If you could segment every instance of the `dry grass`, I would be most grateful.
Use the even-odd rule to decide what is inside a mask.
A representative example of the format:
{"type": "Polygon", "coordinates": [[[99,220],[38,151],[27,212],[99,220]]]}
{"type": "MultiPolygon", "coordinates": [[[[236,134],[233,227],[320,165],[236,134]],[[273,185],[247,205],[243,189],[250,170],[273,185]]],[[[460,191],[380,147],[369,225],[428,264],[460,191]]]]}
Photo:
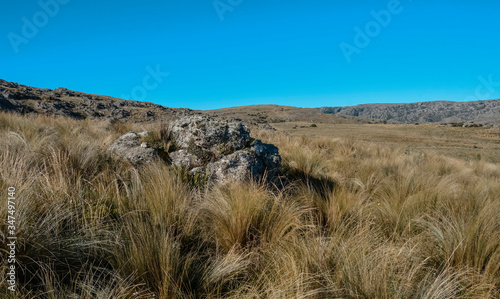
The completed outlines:
{"type": "Polygon", "coordinates": [[[264,124],[265,123],[288,122],[308,122],[310,126],[312,122],[316,122],[328,124],[345,124],[368,123],[382,123],[382,121],[366,119],[361,117],[354,117],[336,114],[337,115],[323,113],[314,108],[301,108],[288,106],[272,105],[252,105],[248,106],[234,107],[213,110],[197,111],[206,115],[222,118],[237,118],[248,122],[264,124]]]}
{"type": "Polygon", "coordinates": [[[500,129],[496,128],[479,127],[461,128],[444,126],[433,124],[422,124],[418,125],[410,124],[393,125],[373,124],[343,124],[317,123],[317,127],[311,127],[311,122],[290,122],[286,123],[274,123],[273,126],[294,136],[305,136],[317,138],[346,139],[355,138],[357,143],[376,144],[394,149],[403,148],[408,152],[415,154],[424,153],[443,155],[467,161],[481,161],[500,164],[500,129]]]}
{"type": "MultiPolygon", "coordinates": [[[[409,151],[403,146],[388,146],[345,138],[287,136],[277,133],[261,131],[255,136],[278,145],[283,158],[284,187],[277,188],[255,183],[237,183],[226,186],[198,189],[183,181],[180,175],[161,163],[137,170],[109,156],[105,148],[124,131],[148,129],[137,125],[121,125],[39,117],[24,117],[2,113],[0,117],[0,189],[4,198],[9,185],[17,188],[18,291],[15,297],[8,295],[5,281],[6,259],[0,260],[0,295],[7,298],[276,298],[498,298],[500,294],[500,165],[482,161],[466,161],[426,152],[409,151]]],[[[0,227],[1,251],[4,258],[6,222],[2,220],[0,227]]],[[[6,219],[6,203],[0,206],[0,219],[6,219]]],[[[158,131],[161,125],[149,127],[158,131]]]]}

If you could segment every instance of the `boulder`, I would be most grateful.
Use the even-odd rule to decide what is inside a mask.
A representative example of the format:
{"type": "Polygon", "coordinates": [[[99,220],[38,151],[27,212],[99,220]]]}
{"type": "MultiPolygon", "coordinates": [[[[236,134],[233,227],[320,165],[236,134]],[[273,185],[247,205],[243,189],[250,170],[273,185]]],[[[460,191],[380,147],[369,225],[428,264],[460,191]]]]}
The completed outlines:
{"type": "Polygon", "coordinates": [[[247,147],[252,140],[248,128],[240,122],[214,119],[206,116],[191,116],[182,118],[176,121],[170,126],[170,130],[176,143],[179,148],[197,149],[211,153],[216,156],[222,153],[229,153],[247,147]]]}
{"type": "Polygon", "coordinates": [[[279,167],[281,163],[281,158],[278,153],[278,149],[275,145],[261,143],[259,140],[255,140],[255,145],[247,149],[243,149],[222,157],[218,160],[209,164],[205,167],[194,169],[193,173],[199,172],[208,175],[208,180],[222,183],[226,183],[235,180],[243,180],[250,177],[254,179],[259,180],[265,177],[267,180],[272,181],[278,173],[279,167]]]}
{"type": "Polygon", "coordinates": [[[178,120],[172,123],[169,128],[176,146],[177,150],[169,154],[172,164],[181,167],[186,167],[192,175],[204,175],[208,181],[224,184],[233,180],[242,180],[250,178],[259,180],[265,177],[270,181],[274,179],[278,173],[281,162],[277,147],[270,144],[265,144],[260,141],[250,137],[249,129],[239,121],[233,120],[221,120],[203,116],[189,116],[178,120]]]}
{"type": "Polygon", "coordinates": [[[140,166],[140,165],[154,161],[159,157],[157,149],[151,148],[146,145],[140,141],[142,137],[146,137],[149,132],[143,132],[138,134],[134,132],[130,132],[123,135],[115,142],[109,147],[108,151],[114,155],[120,158],[127,160],[135,166],[140,166]]]}

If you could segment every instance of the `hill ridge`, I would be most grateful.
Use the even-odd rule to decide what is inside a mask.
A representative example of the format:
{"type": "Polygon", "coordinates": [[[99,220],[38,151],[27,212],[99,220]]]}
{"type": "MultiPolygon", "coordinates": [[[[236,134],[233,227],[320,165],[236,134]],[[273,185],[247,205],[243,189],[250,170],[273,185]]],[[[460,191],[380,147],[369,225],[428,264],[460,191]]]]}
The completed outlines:
{"type": "Polygon", "coordinates": [[[353,106],[337,107],[321,107],[317,109],[324,113],[331,114],[336,114],[352,116],[359,116],[371,119],[376,119],[388,121],[394,121],[402,123],[457,123],[464,122],[483,124],[500,124],[500,99],[496,100],[490,100],[466,102],[442,101],[433,101],[409,103],[362,104],[353,106]]]}
{"type": "Polygon", "coordinates": [[[126,100],[103,95],[98,95],[69,90],[65,88],[61,87],[55,89],[31,87],[0,79],[0,110],[6,110],[23,114],[32,113],[41,113],[56,116],[65,116],[78,119],[93,118],[105,118],[117,120],[130,120],[140,122],[174,118],[181,115],[185,115],[196,114],[191,109],[179,108],[170,108],[149,102],[145,102],[126,100]]]}

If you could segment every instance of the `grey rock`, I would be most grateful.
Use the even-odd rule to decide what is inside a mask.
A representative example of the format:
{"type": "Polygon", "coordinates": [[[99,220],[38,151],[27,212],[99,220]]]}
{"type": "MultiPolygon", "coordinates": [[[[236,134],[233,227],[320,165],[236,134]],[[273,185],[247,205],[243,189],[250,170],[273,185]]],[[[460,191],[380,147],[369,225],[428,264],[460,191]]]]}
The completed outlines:
{"type": "Polygon", "coordinates": [[[263,164],[255,155],[248,151],[241,150],[223,157],[216,162],[210,163],[206,166],[207,172],[209,176],[209,180],[221,183],[227,183],[233,180],[242,180],[247,179],[249,175],[256,175],[257,178],[263,171],[263,164]]]}
{"type": "Polygon", "coordinates": [[[173,165],[185,167],[194,175],[199,174],[207,176],[208,182],[224,184],[236,180],[243,180],[251,178],[259,180],[265,176],[267,180],[272,181],[278,173],[281,162],[277,146],[265,144],[258,140],[251,138],[249,129],[239,121],[233,120],[221,120],[203,116],[189,116],[178,120],[171,124],[169,128],[178,150],[169,154],[173,165]]]}
{"type": "Polygon", "coordinates": [[[111,112],[111,116],[118,119],[123,119],[128,117],[132,114],[130,112],[124,109],[116,109],[111,112]]]}
{"type": "Polygon", "coordinates": [[[189,153],[186,149],[182,149],[173,152],[169,154],[172,164],[178,167],[185,167],[189,168],[198,167],[203,165],[203,163],[198,157],[193,154],[189,153]]]}
{"type": "MultiPolygon", "coordinates": [[[[260,124],[257,126],[259,130],[270,131],[275,131],[277,130],[270,125],[268,124],[260,124]]],[[[270,121],[275,122],[281,122],[273,119],[270,121]]]]}
{"type": "Polygon", "coordinates": [[[0,92],[0,109],[8,110],[12,110],[16,109],[16,105],[14,101],[11,100],[12,96],[10,93],[6,92],[2,92],[1,94],[0,92]]]}
{"type": "Polygon", "coordinates": [[[156,149],[141,146],[140,138],[146,136],[147,136],[148,132],[143,132],[138,134],[134,132],[130,132],[123,135],[115,142],[108,148],[108,151],[114,155],[120,158],[127,160],[135,166],[140,166],[140,165],[154,161],[159,157],[156,149]]]}
{"type": "Polygon", "coordinates": [[[225,120],[219,120],[205,116],[191,116],[182,118],[174,122],[170,127],[172,134],[177,145],[181,148],[189,148],[195,147],[207,152],[210,152],[217,156],[218,155],[225,152],[231,152],[248,146],[251,141],[249,130],[240,122],[225,120]]]}
{"type": "MultiPolygon", "coordinates": [[[[208,164],[205,170],[209,177],[209,180],[212,181],[224,184],[236,180],[240,181],[251,178],[256,180],[260,180],[264,178],[271,180],[275,178],[278,173],[281,162],[281,158],[278,153],[278,149],[276,146],[269,144],[264,144],[259,141],[256,141],[256,145],[247,150],[239,150],[232,154],[223,157],[218,161],[208,164]]],[[[195,171],[199,171],[203,172],[203,168],[195,171]]]]}

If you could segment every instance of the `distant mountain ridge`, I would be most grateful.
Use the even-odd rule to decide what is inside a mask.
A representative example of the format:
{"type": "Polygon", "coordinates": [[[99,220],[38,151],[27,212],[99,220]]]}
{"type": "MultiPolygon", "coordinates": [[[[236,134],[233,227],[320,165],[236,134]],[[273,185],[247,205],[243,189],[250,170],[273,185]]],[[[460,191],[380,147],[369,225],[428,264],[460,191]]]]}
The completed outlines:
{"type": "Polygon", "coordinates": [[[181,116],[197,114],[203,114],[227,118],[240,118],[251,123],[295,122],[297,121],[327,123],[380,123],[384,121],[394,123],[467,123],[500,125],[500,100],[495,100],[468,102],[453,102],[443,101],[400,104],[367,104],[344,107],[301,108],[272,105],[261,105],[229,108],[207,111],[195,111],[188,109],[182,109],[170,108],[147,102],[125,100],[102,95],[96,95],[62,88],[52,89],[31,87],[7,81],[0,79],[0,110],[16,112],[21,114],[32,113],[60,116],[65,116],[79,119],[92,118],[103,118],[113,120],[131,121],[138,122],[175,119],[181,116]]]}
{"type": "Polygon", "coordinates": [[[69,90],[61,87],[54,89],[31,87],[0,79],[0,110],[26,114],[42,114],[54,116],[64,116],[79,119],[103,119],[138,122],[144,122],[161,120],[168,121],[187,115],[198,115],[203,114],[228,119],[240,119],[247,124],[260,124],[276,122],[292,122],[299,121],[311,123],[315,122],[336,123],[377,123],[360,117],[338,116],[324,114],[313,108],[302,108],[273,105],[257,105],[241,107],[235,107],[206,111],[198,111],[187,109],[170,108],[147,102],[125,100],[102,95],[97,95],[76,91],[69,90]]]}
{"type": "Polygon", "coordinates": [[[500,124],[500,100],[487,100],[485,101],[463,102],[440,101],[396,104],[365,104],[353,106],[339,107],[322,107],[317,109],[324,113],[331,114],[337,114],[351,116],[359,116],[371,119],[375,119],[403,123],[457,123],[496,124],[500,124]]]}

